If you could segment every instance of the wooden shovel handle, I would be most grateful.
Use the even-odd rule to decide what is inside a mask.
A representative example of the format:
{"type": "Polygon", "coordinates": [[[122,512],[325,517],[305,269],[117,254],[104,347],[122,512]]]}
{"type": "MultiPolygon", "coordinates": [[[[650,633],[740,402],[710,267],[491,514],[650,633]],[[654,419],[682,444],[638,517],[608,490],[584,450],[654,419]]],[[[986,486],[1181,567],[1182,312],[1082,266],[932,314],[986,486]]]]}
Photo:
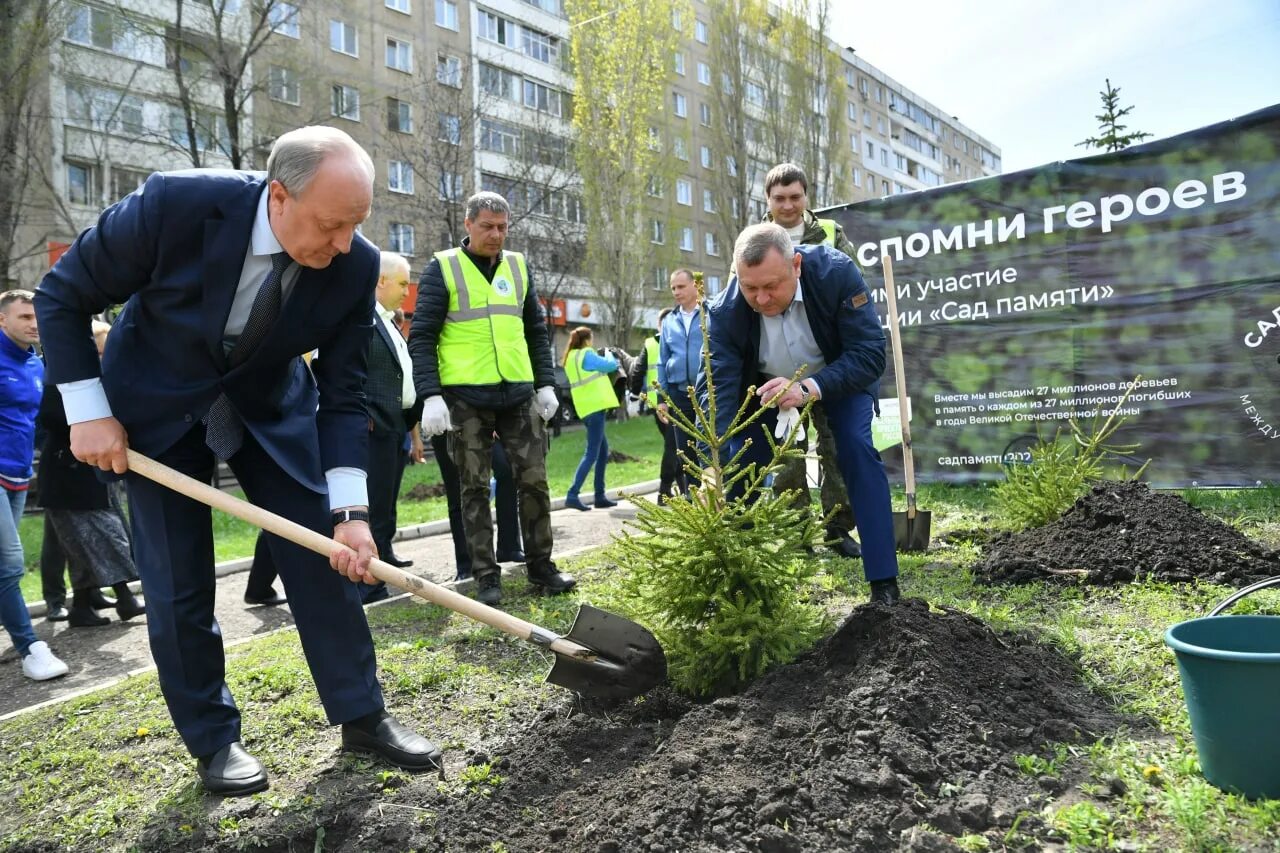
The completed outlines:
{"type": "Polygon", "coordinates": [[[886,255],[882,258],[889,326],[895,375],[895,381],[900,411],[900,420],[904,459],[905,483],[908,518],[914,518],[916,514],[916,494],[914,464],[909,422],[909,407],[904,368],[893,272],[891,258],[886,255]]]}
{"type": "MultiPolygon", "coordinates": [[[[300,546],[329,558],[335,549],[347,547],[335,540],[203,483],[130,449],[127,453],[130,470],[198,502],[220,510],[300,546]]],[[[503,611],[488,606],[375,558],[370,565],[370,573],[378,579],[508,634],[570,657],[593,659],[595,654],[589,649],[503,611]]]]}

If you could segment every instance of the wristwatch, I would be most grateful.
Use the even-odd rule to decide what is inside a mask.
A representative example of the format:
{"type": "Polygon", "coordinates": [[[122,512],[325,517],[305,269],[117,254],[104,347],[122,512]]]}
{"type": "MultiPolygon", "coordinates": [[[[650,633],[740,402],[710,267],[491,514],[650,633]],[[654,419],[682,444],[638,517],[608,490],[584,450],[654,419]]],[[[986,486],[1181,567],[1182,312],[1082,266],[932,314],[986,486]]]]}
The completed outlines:
{"type": "Polygon", "coordinates": [[[370,518],[368,511],[362,510],[342,509],[333,511],[331,515],[332,524],[335,528],[340,525],[352,521],[358,521],[369,522],[370,518]]]}
{"type": "Polygon", "coordinates": [[[801,381],[797,383],[801,394],[800,404],[803,405],[808,401],[812,393],[808,387],[801,381]]]}

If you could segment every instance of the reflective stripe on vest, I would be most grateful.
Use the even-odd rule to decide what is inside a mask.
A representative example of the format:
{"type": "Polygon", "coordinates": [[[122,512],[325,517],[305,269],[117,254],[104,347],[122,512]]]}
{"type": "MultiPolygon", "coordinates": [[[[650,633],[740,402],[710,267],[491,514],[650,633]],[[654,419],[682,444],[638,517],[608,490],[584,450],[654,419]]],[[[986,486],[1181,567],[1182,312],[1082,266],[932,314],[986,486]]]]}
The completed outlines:
{"type": "Polygon", "coordinates": [[[617,407],[618,401],[608,374],[585,370],[582,365],[588,350],[584,347],[572,351],[566,362],[565,367],[575,411],[580,419],[595,412],[617,407]]]}
{"type": "Polygon", "coordinates": [[[824,232],[825,236],[822,245],[826,245],[834,248],[836,244],[836,221],[827,219],[818,219],[817,221],[824,232]]]}
{"type": "Polygon", "coordinates": [[[660,345],[657,337],[646,338],[645,344],[647,363],[647,368],[644,391],[652,391],[658,380],[658,368],[660,360],[660,345]]]}
{"type": "Polygon", "coordinates": [[[435,253],[449,296],[449,305],[437,345],[441,385],[487,385],[502,382],[534,382],[534,376],[525,335],[523,312],[528,276],[524,258],[520,253],[505,251],[490,283],[460,248],[435,253]]]}

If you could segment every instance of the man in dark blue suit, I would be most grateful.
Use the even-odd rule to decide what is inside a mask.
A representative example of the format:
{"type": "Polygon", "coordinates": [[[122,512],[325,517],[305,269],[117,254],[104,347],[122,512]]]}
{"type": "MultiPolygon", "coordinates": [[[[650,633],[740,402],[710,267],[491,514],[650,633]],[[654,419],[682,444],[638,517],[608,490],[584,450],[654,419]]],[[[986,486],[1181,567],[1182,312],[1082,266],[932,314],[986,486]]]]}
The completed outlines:
{"type": "MultiPolygon", "coordinates": [[[[271,536],[271,547],[289,598],[305,654],[330,724],[341,724],[344,748],[374,753],[408,770],[438,767],[440,750],[387,715],[377,677],[373,645],[355,581],[375,582],[367,570],[375,549],[368,522],[365,474],[368,429],[363,390],[379,253],[354,230],[369,215],[374,171],[369,155],[341,130],[311,126],[282,135],[271,151],[266,175],[215,169],[153,174],[140,189],[105,211],[48,273],[35,296],[51,381],[63,393],[76,458],[117,474],[127,473],[127,446],[208,483],[219,456],[228,462],[252,502],[337,540],[329,559],[271,536]],[[100,365],[89,329],[92,314],[125,302],[100,365]],[[298,354],[318,348],[327,354],[313,379],[298,354]]],[[[169,711],[208,791],[241,796],[267,787],[266,770],[241,744],[241,718],[225,682],[223,647],[213,608],[215,580],[210,509],[132,473],[127,478],[138,569],[147,599],[151,648],[169,711]]]]}
{"type": "MultiPolygon", "coordinates": [[[[865,576],[871,583],[871,601],[892,604],[898,602],[897,568],[889,491],[883,464],[871,440],[871,421],[885,361],[885,337],[866,285],[856,265],[844,254],[825,246],[794,246],[785,228],[769,222],[745,229],[736,242],[734,256],[736,274],[707,310],[711,371],[717,394],[716,430],[725,435],[749,388],[756,386],[756,401],[771,408],[762,418],[730,442],[725,462],[751,440],[742,464],[766,462],[770,450],[762,429],[774,430],[780,413],[787,415],[813,399],[823,410],[835,438],[837,462],[848,489],[862,543],[865,576]],[[798,370],[802,379],[787,388],[798,370]]],[[[706,406],[706,375],[699,377],[700,398],[706,406]]]]}

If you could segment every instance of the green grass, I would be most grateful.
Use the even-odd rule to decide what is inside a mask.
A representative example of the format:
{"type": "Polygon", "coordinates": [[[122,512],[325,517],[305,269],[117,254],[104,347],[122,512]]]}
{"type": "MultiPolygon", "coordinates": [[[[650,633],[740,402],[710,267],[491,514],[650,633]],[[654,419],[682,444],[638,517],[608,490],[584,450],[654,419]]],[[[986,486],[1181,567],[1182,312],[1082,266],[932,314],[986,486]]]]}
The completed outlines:
{"type": "MultiPolygon", "coordinates": [[[[661,437],[649,416],[622,422],[608,422],[606,432],[611,449],[623,452],[641,461],[610,464],[606,473],[609,487],[619,487],[657,478],[663,448],[661,437]]],[[[403,497],[419,484],[434,485],[442,482],[438,466],[430,457],[425,464],[409,466],[405,471],[398,508],[398,525],[403,526],[447,518],[447,506],[444,496],[425,500],[410,500],[403,497]]],[[[547,460],[548,483],[553,498],[563,496],[567,491],[585,448],[585,430],[573,429],[554,439],[547,460]]],[[[245,522],[215,510],[213,514],[215,560],[219,562],[252,556],[258,530],[245,522]]],[[[42,600],[39,572],[39,557],[43,534],[42,516],[28,516],[21,519],[20,532],[28,571],[21,584],[24,599],[30,602],[42,600]]],[[[243,498],[243,492],[236,491],[236,496],[243,498]]]]}
{"type": "MultiPolygon", "coordinates": [[[[274,787],[257,797],[252,816],[200,796],[190,763],[174,733],[152,674],[0,724],[0,797],[13,804],[0,812],[0,847],[33,838],[72,849],[109,848],[196,849],[233,838],[268,846],[311,833],[328,795],[326,772],[336,768],[373,793],[373,807],[393,806],[401,791],[437,786],[435,779],[404,779],[376,763],[338,753],[335,732],[325,724],[294,633],[288,630],[239,646],[229,655],[229,682],[244,712],[246,744],[268,763],[274,787]]],[[[1135,584],[1109,589],[1040,584],[1004,588],[978,585],[969,570],[979,551],[964,541],[901,557],[904,592],[968,612],[1001,629],[1026,630],[1078,659],[1082,678],[1134,723],[1091,744],[1048,744],[1012,759],[1025,773],[1057,775],[1069,789],[1034,814],[1066,848],[1212,851],[1280,848],[1280,800],[1249,802],[1212,788],[1200,774],[1174,658],[1161,642],[1163,631],[1172,623],[1201,614],[1229,591],[1212,585],[1135,584]]],[[[546,659],[535,648],[436,607],[416,601],[370,610],[388,704],[456,754],[469,748],[482,752],[505,725],[527,724],[545,690],[546,659]]],[[[581,580],[575,596],[545,598],[520,596],[521,582],[511,583],[510,610],[514,615],[553,630],[566,631],[580,600],[618,611],[620,583],[607,550],[564,561],[581,580]]],[[[996,526],[983,487],[931,487],[920,502],[934,513],[934,534],[996,526]]],[[[846,613],[868,593],[859,563],[822,556],[813,594],[834,616],[846,613]]],[[[1209,511],[1258,531],[1276,525],[1277,509],[1256,505],[1254,492],[1213,493],[1209,511]]],[[[501,789],[501,776],[479,765],[437,789],[441,797],[473,797],[501,789]]],[[[967,835],[957,840],[966,851],[1041,846],[1016,825],[1005,834],[967,835]]],[[[1280,592],[1268,591],[1241,602],[1237,611],[1280,614],[1280,592]]]]}

